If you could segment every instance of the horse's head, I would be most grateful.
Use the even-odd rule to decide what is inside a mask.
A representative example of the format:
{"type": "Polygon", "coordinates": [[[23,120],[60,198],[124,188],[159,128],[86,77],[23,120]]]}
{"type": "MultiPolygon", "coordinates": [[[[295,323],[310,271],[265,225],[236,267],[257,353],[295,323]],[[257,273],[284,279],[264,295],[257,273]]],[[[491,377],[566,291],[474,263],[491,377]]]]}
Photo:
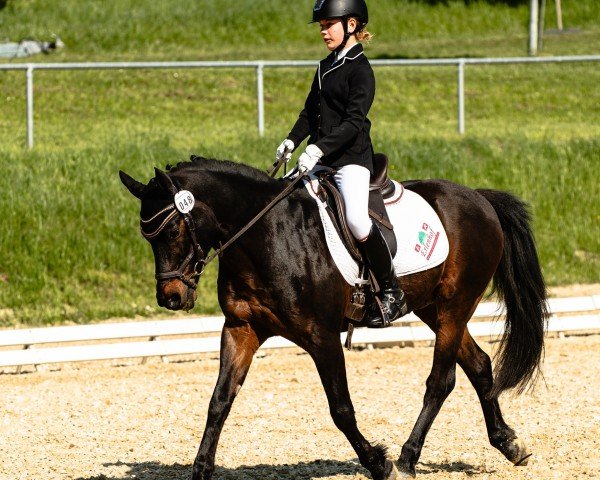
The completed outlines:
{"type": "Polygon", "coordinates": [[[134,196],[141,200],[140,223],[142,235],[150,242],[154,254],[157,285],[157,301],[160,306],[173,310],[188,310],[192,308],[197,297],[196,287],[202,270],[205,253],[210,247],[215,225],[214,212],[205,204],[195,200],[193,194],[180,186],[179,181],[173,179],[169,174],[156,169],[156,176],[146,185],[137,181],[122,171],[119,172],[121,181],[134,196]]]}

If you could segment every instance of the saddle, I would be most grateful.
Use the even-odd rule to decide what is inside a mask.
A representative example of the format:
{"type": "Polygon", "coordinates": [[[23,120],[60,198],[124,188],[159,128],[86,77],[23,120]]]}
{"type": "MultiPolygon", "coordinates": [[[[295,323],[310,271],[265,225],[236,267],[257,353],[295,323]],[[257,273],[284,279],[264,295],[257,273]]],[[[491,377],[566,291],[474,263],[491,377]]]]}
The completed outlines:
{"type": "MultiPolygon", "coordinates": [[[[397,247],[396,237],[393,231],[393,226],[390,221],[383,200],[394,195],[395,191],[395,186],[388,175],[388,159],[386,155],[379,153],[373,156],[374,172],[370,179],[369,196],[369,216],[379,225],[393,257],[396,255],[397,247]]],[[[329,208],[327,209],[333,224],[351,256],[359,263],[363,263],[363,259],[356,240],[349,229],[346,218],[344,200],[335,183],[332,171],[328,170],[318,173],[320,188],[319,195],[322,201],[326,202],[329,208]]]]}

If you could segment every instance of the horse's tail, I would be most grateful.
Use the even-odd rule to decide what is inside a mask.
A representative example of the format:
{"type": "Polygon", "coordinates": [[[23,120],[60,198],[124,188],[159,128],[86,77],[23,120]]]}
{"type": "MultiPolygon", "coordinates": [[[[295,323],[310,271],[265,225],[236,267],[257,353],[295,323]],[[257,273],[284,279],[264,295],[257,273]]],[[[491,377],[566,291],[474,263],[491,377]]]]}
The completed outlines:
{"type": "Polygon", "coordinates": [[[539,367],[544,351],[544,335],[548,314],[546,300],[546,288],[539,262],[534,239],[530,225],[530,215],[526,204],[509,193],[495,190],[481,189],[476,190],[490,202],[497,214],[504,234],[504,248],[502,258],[493,278],[494,290],[506,306],[505,331],[500,343],[500,347],[496,355],[496,371],[491,396],[496,396],[508,389],[516,388],[518,393],[522,393],[529,383],[534,384],[539,372],[539,367]]]}

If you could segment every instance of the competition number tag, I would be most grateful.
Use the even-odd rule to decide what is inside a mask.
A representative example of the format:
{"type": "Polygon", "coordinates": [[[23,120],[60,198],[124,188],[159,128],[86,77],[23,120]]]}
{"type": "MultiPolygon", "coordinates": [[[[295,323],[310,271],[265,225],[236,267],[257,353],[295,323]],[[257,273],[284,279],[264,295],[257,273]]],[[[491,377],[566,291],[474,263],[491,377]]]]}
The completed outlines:
{"type": "Polygon", "coordinates": [[[195,202],[194,197],[192,193],[186,190],[182,190],[176,193],[174,199],[175,205],[178,211],[184,214],[188,213],[193,209],[195,202]]]}

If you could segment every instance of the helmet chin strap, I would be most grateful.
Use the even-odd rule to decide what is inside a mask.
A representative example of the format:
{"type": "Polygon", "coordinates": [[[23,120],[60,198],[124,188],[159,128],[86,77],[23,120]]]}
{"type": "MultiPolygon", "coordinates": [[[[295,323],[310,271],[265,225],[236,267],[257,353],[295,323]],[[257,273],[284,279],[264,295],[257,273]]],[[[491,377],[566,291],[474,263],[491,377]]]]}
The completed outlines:
{"type": "Polygon", "coordinates": [[[353,33],[349,33],[348,30],[348,17],[342,17],[341,21],[342,21],[343,26],[344,30],[344,36],[343,40],[338,47],[334,50],[336,54],[338,54],[344,49],[346,45],[348,40],[353,33]]]}

